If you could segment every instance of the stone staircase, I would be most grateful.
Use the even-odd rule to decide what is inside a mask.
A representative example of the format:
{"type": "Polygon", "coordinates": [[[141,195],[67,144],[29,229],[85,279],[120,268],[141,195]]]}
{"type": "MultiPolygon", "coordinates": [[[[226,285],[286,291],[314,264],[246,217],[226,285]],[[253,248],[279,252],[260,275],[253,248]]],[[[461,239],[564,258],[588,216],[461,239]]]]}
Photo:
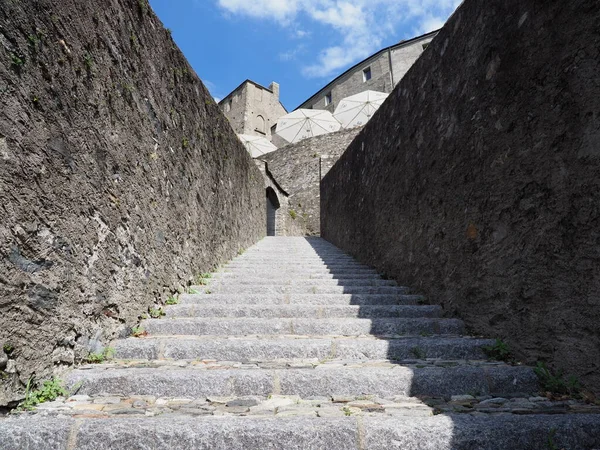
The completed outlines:
{"type": "Polygon", "coordinates": [[[537,379],[532,368],[487,360],[482,347],[494,344],[493,340],[464,336],[464,325],[460,320],[443,318],[441,307],[425,304],[426,300],[358,263],[327,242],[317,238],[266,238],[187,293],[179,297],[179,304],[165,307],[166,317],[141,322],[148,335],[115,341],[116,359],[103,364],[81,366],[66,374],[66,384],[77,394],[39,406],[35,412],[0,420],[0,449],[437,449],[600,449],[600,409],[574,400],[551,401],[540,395],[537,379]]]}

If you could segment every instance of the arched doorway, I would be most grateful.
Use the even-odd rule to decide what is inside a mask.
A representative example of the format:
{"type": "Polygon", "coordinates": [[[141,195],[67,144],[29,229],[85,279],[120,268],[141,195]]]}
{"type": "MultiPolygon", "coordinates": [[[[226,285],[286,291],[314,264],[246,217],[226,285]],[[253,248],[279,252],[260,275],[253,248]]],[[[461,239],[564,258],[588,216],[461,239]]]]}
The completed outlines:
{"type": "Polygon", "coordinates": [[[271,187],[266,188],[267,208],[267,236],[277,236],[276,221],[277,211],[280,207],[280,203],[276,193],[271,187]]]}

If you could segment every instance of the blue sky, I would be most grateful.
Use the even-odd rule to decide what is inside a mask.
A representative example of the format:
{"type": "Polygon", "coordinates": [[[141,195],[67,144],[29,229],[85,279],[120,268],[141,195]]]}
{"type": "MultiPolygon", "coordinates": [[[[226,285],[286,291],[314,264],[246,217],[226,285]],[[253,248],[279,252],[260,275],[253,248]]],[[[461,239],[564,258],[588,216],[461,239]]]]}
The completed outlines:
{"type": "Polygon", "coordinates": [[[274,80],[281,85],[281,100],[288,110],[293,109],[346,69],[382,48],[441,27],[459,4],[459,0],[176,0],[150,0],[151,5],[166,27],[171,29],[173,37],[197,73],[217,100],[224,97],[247,78],[267,87],[274,80]]]}

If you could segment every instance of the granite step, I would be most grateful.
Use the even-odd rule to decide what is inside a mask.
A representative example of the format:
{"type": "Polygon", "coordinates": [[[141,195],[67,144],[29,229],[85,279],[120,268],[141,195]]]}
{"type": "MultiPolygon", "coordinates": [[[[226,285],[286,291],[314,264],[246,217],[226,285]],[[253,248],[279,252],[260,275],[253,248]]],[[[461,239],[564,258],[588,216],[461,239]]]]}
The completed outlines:
{"type": "Polygon", "coordinates": [[[25,449],[48,450],[64,449],[75,450],[121,450],[144,449],[162,450],[183,449],[207,450],[218,449],[236,450],[265,449],[315,450],[319,449],[340,450],[386,450],[393,449],[432,450],[469,450],[478,449],[495,450],[518,449],[541,450],[551,448],[575,450],[590,450],[600,448],[600,430],[598,416],[589,414],[555,415],[490,415],[474,416],[447,414],[430,417],[384,417],[376,414],[364,417],[353,417],[351,413],[348,417],[277,416],[268,418],[236,417],[192,417],[188,416],[138,417],[126,416],[116,417],[107,422],[106,418],[62,417],[51,418],[42,416],[5,419],[0,421],[0,445],[3,450],[20,450],[25,449]]]}
{"type": "Polygon", "coordinates": [[[415,305],[425,302],[425,296],[404,294],[400,295],[380,294],[321,294],[317,295],[311,294],[218,294],[214,293],[206,294],[208,287],[197,287],[198,294],[181,294],[178,298],[180,304],[209,304],[236,305],[240,304],[249,305],[317,305],[322,306],[345,305],[415,305]]]}
{"type": "Polygon", "coordinates": [[[288,277],[272,278],[260,277],[247,277],[243,279],[231,279],[216,277],[204,279],[207,286],[226,286],[237,287],[235,286],[245,287],[251,285],[262,286],[260,285],[279,286],[317,286],[321,287],[338,286],[397,286],[397,282],[393,280],[384,280],[380,278],[365,279],[365,278],[352,279],[350,278],[341,280],[337,279],[323,279],[288,277]]]}
{"type": "Polygon", "coordinates": [[[377,339],[372,337],[356,338],[346,338],[330,336],[312,337],[268,336],[244,337],[202,336],[180,336],[176,337],[129,338],[114,341],[112,345],[116,352],[116,357],[121,359],[152,360],[164,359],[183,360],[205,359],[227,361],[260,361],[298,359],[336,360],[336,359],[361,361],[374,360],[410,360],[416,357],[439,358],[450,360],[478,360],[486,358],[481,347],[491,345],[495,342],[489,339],[432,336],[428,337],[410,337],[391,339],[377,339]]]}
{"type": "MultiPolygon", "coordinates": [[[[275,281],[284,280],[288,280],[297,276],[291,276],[284,274],[266,274],[260,277],[256,277],[255,275],[248,275],[231,272],[218,272],[211,274],[211,279],[228,280],[245,280],[247,277],[255,280],[271,280],[275,281]]],[[[368,273],[353,273],[339,274],[327,273],[316,273],[307,275],[304,280],[323,279],[348,280],[356,280],[360,279],[371,280],[380,280],[384,279],[380,275],[368,273]]]]}
{"type": "Polygon", "coordinates": [[[303,449],[469,449],[534,449],[559,448],[600,450],[600,413],[600,408],[571,400],[553,402],[539,396],[538,380],[532,368],[487,360],[483,347],[493,345],[495,340],[459,336],[465,328],[461,320],[442,318],[442,307],[425,305],[425,298],[391,282],[319,238],[266,238],[205,280],[206,285],[191,287],[196,294],[180,294],[178,304],[165,307],[166,318],[145,320],[140,325],[150,334],[113,341],[116,359],[100,365],[85,365],[66,373],[67,385],[78,394],[39,406],[37,414],[0,420],[0,448],[5,449],[223,449],[278,448],[303,449]]]}
{"type": "Polygon", "coordinates": [[[401,286],[350,286],[324,285],[316,283],[308,283],[304,285],[254,285],[232,284],[218,284],[213,286],[203,285],[196,285],[190,287],[197,292],[219,293],[244,294],[395,294],[400,295],[409,293],[411,289],[401,286]]]}
{"type": "Polygon", "coordinates": [[[83,382],[77,394],[95,395],[105,393],[124,395],[150,395],[158,397],[245,396],[294,395],[302,397],[320,396],[371,395],[382,397],[399,396],[433,396],[438,397],[458,395],[470,392],[484,395],[524,393],[536,396],[539,389],[537,377],[530,367],[515,367],[503,365],[486,367],[476,366],[410,368],[398,365],[390,368],[369,367],[365,368],[330,367],[324,365],[311,369],[284,369],[280,370],[244,369],[199,370],[186,368],[165,370],[147,369],[75,370],[70,373],[66,383],[69,388],[83,382]]]}
{"type": "Polygon", "coordinates": [[[246,318],[182,318],[180,319],[152,319],[142,321],[142,327],[151,335],[219,335],[223,336],[266,335],[303,335],[307,336],[324,335],[354,336],[369,335],[380,336],[417,335],[424,333],[443,335],[452,335],[461,334],[465,328],[462,321],[455,319],[425,318],[398,318],[352,319],[348,318],[336,319],[278,319],[246,318]]]}
{"type": "Polygon", "coordinates": [[[372,269],[371,267],[355,262],[340,262],[332,263],[291,261],[288,262],[276,261],[266,263],[264,262],[240,262],[234,261],[223,266],[223,269],[237,269],[254,268],[259,265],[264,271],[268,271],[271,268],[279,268],[283,266],[292,265],[296,268],[309,269],[319,269],[326,268],[330,270],[341,269],[372,269]]]}
{"type": "Polygon", "coordinates": [[[236,261],[268,262],[276,262],[282,260],[286,262],[303,261],[346,261],[355,263],[358,261],[350,256],[342,254],[333,254],[323,255],[314,253],[312,254],[282,254],[278,255],[266,254],[262,254],[249,255],[247,254],[239,256],[231,260],[231,262],[236,261]]]}
{"type": "Polygon", "coordinates": [[[266,269],[259,265],[242,268],[222,268],[216,273],[231,274],[249,276],[272,276],[289,275],[302,278],[309,277],[316,275],[346,275],[350,274],[371,275],[379,276],[380,275],[375,269],[363,268],[329,268],[324,266],[320,267],[298,267],[293,265],[287,266],[273,266],[266,269]]]}
{"type": "Polygon", "coordinates": [[[442,316],[442,310],[441,306],[417,305],[381,305],[371,306],[349,305],[245,305],[242,304],[230,306],[217,303],[213,304],[204,303],[200,305],[188,304],[183,304],[171,306],[165,309],[167,318],[185,318],[189,317],[220,318],[311,318],[317,319],[324,318],[384,318],[388,317],[413,318],[421,317],[438,318],[442,316]]]}

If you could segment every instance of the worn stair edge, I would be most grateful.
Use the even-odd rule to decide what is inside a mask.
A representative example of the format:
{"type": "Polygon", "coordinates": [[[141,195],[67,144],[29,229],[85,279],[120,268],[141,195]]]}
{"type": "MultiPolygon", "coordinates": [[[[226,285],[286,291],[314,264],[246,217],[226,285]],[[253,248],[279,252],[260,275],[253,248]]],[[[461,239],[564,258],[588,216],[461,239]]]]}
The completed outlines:
{"type": "MultiPolygon", "coordinates": [[[[368,280],[382,280],[381,276],[377,274],[365,273],[355,273],[339,274],[339,275],[328,273],[318,273],[316,274],[309,275],[304,279],[309,280],[329,279],[340,280],[357,280],[361,279],[368,280]]],[[[249,276],[230,272],[216,272],[211,275],[212,279],[221,280],[246,280],[249,276]]],[[[275,281],[284,280],[288,280],[293,277],[282,274],[284,275],[271,274],[259,277],[252,276],[251,279],[258,280],[275,281]]]]}
{"type": "Polygon", "coordinates": [[[337,268],[317,267],[309,268],[297,267],[293,265],[289,266],[271,266],[267,268],[258,265],[253,267],[231,268],[222,268],[217,273],[223,273],[242,274],[246,275],[255,274],[263,275],[292,274],[299,276],[318,274],[363,274],[380,275],[375,269],[369,268],[337,268]]]}
{"type": "Polygon", "coordinates": [[[484,359],[483,346],[493,345],[494,341],[489,339],[451,337],[417,337],[383,340],[371,338],[338,338],[324,337],[320,339],[292,339],[288,337],[226,338],[215,336],[208,337],[132,338],[115,341],[113,345],[116,351],[116,357],[123,359],[212,359],[224,361],[260,361],[290,359],[308,359],[331,360],[340,359],[361,361],[372,359],[406,360],[415,358],[414,352],[417,348],[428,358],[459,359],[484,359]]]}
{"type": "Polygon", "coordinates": [[[464,323],[457,319],[429,318],[395,318],[353,319],[349,318],[333,319],[284,319],[226,318],[167,318],[146,320],[142,321],[142,327],[151,335],[221,335],[225,336],[262,335],[328,335],[353,336],[370,335],[381,336],[404,335],[416,335],[423,333],[442,335],[452,335],[461,334],[464,329],[464,323]]]}
{"type": "Polygon", "coordinates": [[[167,318],[211,317],[220,318],[340,318],[383,318],[387,317],[414,318],[422,317],[433,318],[440,318],[443,312],[441,306],[419,305],[377,305],[373,306],[355,305],[329,305],[325,306],[317,305],[232,305],[210,304],[206,303],[201,305],[186,304],[169,306],[165,310],[167,318]]]}
{"type": "Polygon", "coordinates": [[[329,367],[325,365],[317,368],[281,369],[220,369],[216,370],[198,369],[167,369],[145,368],[75,370],[70,373],[67,380],[68,389],[84,381],[77,394],[96,395],[110,393],[122,396],[147,395],[162,397],[245,396],[296,395],[301,397],[343,395],[373,395],[382,397],[403,396],[407,397],[422,396],[438,397],[472,393],[479,395],[525,393],[532,395],[539,393],[538,379],[532,368],[523,366],[472,366],[412,368],[399,365],[385,368],[371,367],[361,368],[329,367]]]}
{"type": "Polygon", "coordinates": [[[139,449],[170,450],[176,448],[202,450],[226,449],[231,450],[263,449],[310,450],[324,449],[335,450],[385,450],[394,449],[433,450],[471,450],[475,449],[498,450],[514,449],[547,450],[550,446],[572,450],[591,450],[600,448],[600,420],[596,415],[482,416],[439,415],[432,417],[387,418],[383,417],[309,418],[304,417],[282,418],[218,417],[197,418],[177,417],[94,419],[50,418],[13,418],[0,421],[0,447],[4,450],[34,449],[39,450],[130,450],[139,449]]]}
{"type": "Polygon", "coordinates": [[[254,304],[261,305],[283,305],[285,304],[302,305],[415,305],[425,301],[425,297],[420,295],[400,294],[320,294],[318,295],[310,294],[208,294],[204,293],[208,288],[200,290],[200,294],[182,294],[178,297],[180,304],[199,304],[218,303],[224,305],[232,305],[241,304],[250,305],[254,304]]]}
{"type": "Polygon", "coordinates": [[[277,286],[273,285],[244,285],[240,284],[234,285],[217,285],[213,286],[201,285],[197,285],[191,286],[191,289],[200,292],[209,290],[212,293],[249,294],[395,294],[400,295],[410,293],[410,288],[398,286],[326,286],[310,283],[312,284],[288,286],[284,285],[277,286]]]}
{"type": "Polygon", "coordinates": [[[207,286],[237,286],[244,287],[249,285],[296,286],[321,286],[325,287],[336,286],[397,286],[396,282],[392,280],[374,279],[346,279],[342,280],[338,279],[324,279],[304,278],[286,277],[288,278],[271,279],[263,277],[248,277],[244,279],[225,279],[216,277],[205,281],[207,286]]]}

